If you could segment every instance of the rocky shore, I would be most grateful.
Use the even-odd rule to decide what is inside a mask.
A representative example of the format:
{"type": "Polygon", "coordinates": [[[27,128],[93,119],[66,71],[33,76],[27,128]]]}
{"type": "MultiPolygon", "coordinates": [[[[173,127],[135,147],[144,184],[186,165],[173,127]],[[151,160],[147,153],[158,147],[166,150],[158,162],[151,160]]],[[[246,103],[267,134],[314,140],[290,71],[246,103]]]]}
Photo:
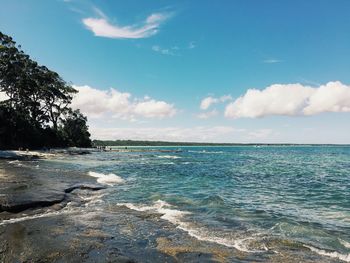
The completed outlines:
{"type": "MultiPolygon", "coordinates": [[[[201,250],[196,252],[180,247],[173,247],[170,239],[162,238],[150,233],[150,229],[159,228],[153,218],[149,220],[148,216],[121,206],[105,206],[105,202],[101,200],[102,196],[109,193],[106,186],[95,183],[93,178],[82,174],[72,174],[68,176],[60,171],[51,170],[50,174],[39,172],[32,163],[36,161],[31,159],[19,167],[8,162],[0,159],[0,230],[0,262],[176,262],[191,259],[195,262],[202,261],[213,261],[213,255],[201,250]],[[98,204],[104,204],[103,210],[98,204]]],[[[165,234],[165,230],[171,230],[176,238],[181,237],[174,226],[167,226],[165,222],[161,222],[164,226],[164,230],[159,230],[165,234]]]]}
{"type": "MultiPolygon", "coordinates": [[[[162,214],[136,211],[109,201],[108,197],[113,189],[107,185],[96,183],[96,178],[89,176],[85,173],[58,169],[49,165],[45,166],[39,158],[52,158],[52,155],[39,157],[18,159],[0,160],[0,262],[134,262],[265,262],[338,262],[331,259],[325,260],[297,243],[287,243],[282,240],[265,240],[270,252],[262,253],[249,253],[214,243],[199,240],[162,218],[162,214]]],[[[37,156],[37,152],[30,155],[37,156]]]]}

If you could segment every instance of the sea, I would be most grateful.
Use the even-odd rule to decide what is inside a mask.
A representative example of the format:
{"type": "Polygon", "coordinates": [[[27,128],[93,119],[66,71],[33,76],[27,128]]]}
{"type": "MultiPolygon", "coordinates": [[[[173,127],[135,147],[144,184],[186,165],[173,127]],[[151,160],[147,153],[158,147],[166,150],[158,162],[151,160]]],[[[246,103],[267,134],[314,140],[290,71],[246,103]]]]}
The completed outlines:
{"type": "Polygon", "coordinates": [[[146,235],[157,235],[159,228],[164,228],[161,233],[166,236],[166,225],[170,225],[175,229],[192,240],[246,255],[252,255],[263,262],[269,262],[267,255],[273,255],[277,259],[287,251],[291,256],[299,253],[314,255],[326,262],[350,262],[350,146],[265,146],[199,147],[126,147],[112,147],[110,151],[94,151],[88,155],[62,156],[39,161],[35,164],[37,169],[62,171],[66,176],[70,173],[80,173],[109,189],[94,204],[101,211],[107,207],[118,207],[146,215],[147,220],[156,220],[152,228],[148,228],[146,235]],[[166,223],[157,225],[160,221],[166,223]]]}

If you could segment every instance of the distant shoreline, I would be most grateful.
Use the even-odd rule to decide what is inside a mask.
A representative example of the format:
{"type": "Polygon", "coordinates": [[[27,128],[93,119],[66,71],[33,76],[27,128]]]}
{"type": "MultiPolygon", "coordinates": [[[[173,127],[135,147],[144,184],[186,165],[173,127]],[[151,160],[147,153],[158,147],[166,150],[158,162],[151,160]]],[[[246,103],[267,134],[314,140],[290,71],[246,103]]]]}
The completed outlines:
{"type": "Polygon", "coordinates": [[[128,140],[117,140],[113,141],[109,140],[93,140],[93,146],[120,147],[144,147],[148,146],[153,147],[171,147],[178,146],[176,147],[197,146],[209,147],[212,146],[228,147],[237,146],[258,146],[256,147],[265,146],[322,146],[350,146],[350,144],[307,144],[299,143],[301,144],[295,143],[211,143],[189,142],[181,142],[159,141],[150,141],[128,140]]]}

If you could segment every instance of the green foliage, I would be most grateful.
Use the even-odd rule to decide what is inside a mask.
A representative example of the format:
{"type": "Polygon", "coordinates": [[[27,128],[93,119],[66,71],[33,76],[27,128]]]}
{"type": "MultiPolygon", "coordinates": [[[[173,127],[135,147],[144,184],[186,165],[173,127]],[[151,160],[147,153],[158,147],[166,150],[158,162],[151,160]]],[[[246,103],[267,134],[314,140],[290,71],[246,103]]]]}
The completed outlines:
{"type": "Polygon", "coordinates": [[[228,146],[241,145],[243,144],[217,143],[206,143],[186,142],[180,142],[158,141],[149,141],[127,140],[113,140],[115,141],[109,140],[93,140],[93,145],[96,146],[228,146]]]}
{"type": "Polygon", "coordinates": [[[66,141],[68,146],[91,147],[90,133],[88,132],[88,128],[86,124],[87,120],[87,118],[81,114],[79,110],[74,110],[76,111],[70,111],[68,115],[63,121],[61,130],[63,137],[66,141]]]}
{"type": "Polygon", "coordinates": [[[299,146],[297,145],[306,146],[325,146],[320,144],[301,144],[281,143],[276,144],[266,143],[209,143],[205,142],[201,143],[195,142],[180,142],[158,141],[150,141],[130,140],[93,140],[92,144],[95,146],[282,146],[280,147],[287,146],[299,146]]]}
{"type": "Polygon", "coordinates": [[[78,112],[73,112],[69,106],[72,100],[73,96],[77,91],[63,80],[57,73],[50,70],[44,66],[40,66],[21,50],[21,47],[16,45],[12,38],[0,32],[0,91],[6,95],[7,100],[0,102],[0,148],[10,148],[25,147],[36,148],[46,146],[46,147],[83,146],[90,146],[89,134],[87,130],[86,122],[86,118],[78,112]],[[70,125],[66,129],[65,125],[70,125]],[[74,130],[72,127],[74,122],[74,130]]]}

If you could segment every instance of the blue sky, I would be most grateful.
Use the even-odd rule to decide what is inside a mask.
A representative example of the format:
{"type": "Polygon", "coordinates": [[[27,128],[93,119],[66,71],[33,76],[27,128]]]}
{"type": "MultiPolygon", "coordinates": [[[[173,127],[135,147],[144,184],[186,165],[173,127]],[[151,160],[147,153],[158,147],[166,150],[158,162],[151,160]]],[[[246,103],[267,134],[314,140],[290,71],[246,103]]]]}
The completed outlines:
{"type": "Polygon", "coordinates": [[[67,81],[72,83],[81,92],[73,104],[88,115],[93,138],[114,139],[151,139],[184,141],[240,142],[350,143],[350,29],[350,2],[346,0],[326,1],[321,0],[299,1],[245,1],[140,1],[20,0],[1,0],[0,19],[0,30],[12,36],[34,59],[56,71],[67,81]]]}

